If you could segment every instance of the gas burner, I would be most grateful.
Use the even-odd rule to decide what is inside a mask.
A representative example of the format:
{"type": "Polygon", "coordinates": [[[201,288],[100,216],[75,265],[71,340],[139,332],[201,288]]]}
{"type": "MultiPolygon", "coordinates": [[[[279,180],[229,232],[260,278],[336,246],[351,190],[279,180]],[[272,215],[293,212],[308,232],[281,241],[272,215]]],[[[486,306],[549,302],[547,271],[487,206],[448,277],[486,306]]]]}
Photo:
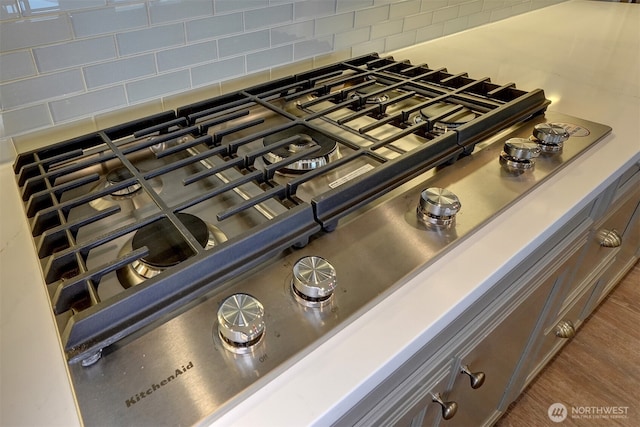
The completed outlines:
{"type": "Polygon", "coordinates": [[[298,174],[321,167],[332,161],[334,161],[340,157],[339,150],[337,142],[321,133],[308,128],[304,126],[295,126],[288,129],[266,136],[263,140],[264,146],[274,145],[282,142],[286,140],[288,143],[278,146],[263,156],[264,161],[268,164],[273,164],[294,156],[303,151],[310,149],[316,149],[302,158],[297,158],[291,163],[278,170],[279,174],[298,174]]]}
{"type": "Polygon", "coordinates": [[[378,93],[374,95],[370,95],[381,90],[376,85],[371,85],[369,86],[361,87],[355,90],[351,97],[354,98],[365,98],[366,104],[380,104],[384,102],[389,100],[389,96],[385,93],[378,93]]]}
{"type": "MultiPolygon", "coordinates": [[[[164,217],[142,227],[136,231],[132,239],[127,242],[120,252],[121,256],[134,250],[147,247],[149,251],[147,255],[118,270],[117,274],[121,284],[126,288],[140,284],[146,279],[152,278],[168,268],[176,265],[194,255],[193,251],[168,218],[164,217]]],[[[209,249],[227,240],[223,232],[215,226],[208,224],[194,215],[183,213],[177,213],[176,216],[204,249],[209,249]]]]}
{"type": "Polygon", "coordinates": [[[442,118],[438,119],[442,114],[455,107],[455,105],[441,102],[438,102],[420,110],[420,113],[414,117],[414,122],[419,123],[425,120],[435,120],[432,131],[435,133],[442,134],[450,130],[452,130],[473,120],[477,117],[477,114],[466,107],[463,107],[455,112],[449,114],[442,118]]]}
{"type": "MultiPolygon", "coordinates": [[[[133,174],[126,168],[123,167],[112,170],[106,174],[106,180],[107,186],[112,186],[118,184],[127,180],[133,178],[133,174]]],[[[142,187],[139,182],[135,181],[128,186],[124,188],[115,191],[110,194],[113,196],[130,196],[140,191],[142,187]]]]}
{"type": "Polygon", "coordinates": [[[538,157],[541,151],[540,146],[536,143],[524,138],[511,138],[506,141],[499,158],[500,162],[504,169],[511,173],[519,174],[531,169],[535,166],[534,158],[538,157]]]}
{"type": "MultiPolygon", "coordinates": [[[[137,209],[151,202],[151,198],[142,190],[142,185],[137,181],[133,181],[128,186],[115,190],[106,196],[89,201],[89,205],[97,210],[102,210],[116,203],[122,204],[128,201],[132,205],[130,209],[137,209]]],[[[109,171],[105,176],[92,191],[100,190],[115,186],[127,180],[129,180],[134,177],[130,170],[124,167],[119,167],[109,171]]],[[[153,188],[156,192],[160,192],[162,188],[162,182],[159,177],[150,181],[153,188]]]]}

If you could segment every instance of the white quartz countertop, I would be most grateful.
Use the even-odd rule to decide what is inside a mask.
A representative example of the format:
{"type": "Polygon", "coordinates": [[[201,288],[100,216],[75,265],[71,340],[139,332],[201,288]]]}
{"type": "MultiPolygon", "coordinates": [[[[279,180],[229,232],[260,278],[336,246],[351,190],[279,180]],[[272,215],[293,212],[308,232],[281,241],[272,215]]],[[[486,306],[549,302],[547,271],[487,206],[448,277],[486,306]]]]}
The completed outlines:
{"type": "MultiPolygon", "coordinates": [[[[472,78],[490,77],[496,83],[514,82],[521,90],[544,89],[552,110],[609,125],[614,129],[604,140],[557,174],[554,180],[539,187],[426,270],[417,272],[406,284],[216,421],[214,425],[263,426],[327,425],[340,416],[452,320],[589,201],[591,197],[616,179],[624,169],[640,159],[640,5],[590,1],[574,1],[560,4],[394,52],[394,59],[409,59],[413,64],[427,63],[431,68],[446,67],[450,73],[468,72],[472,78]],[[537,218],[522,228],[522,218],[537,218]]],[[[9,164],[0,165],[0,190],[4,198],[0,212],[0,425],[77,425],[78,418],[46,293],[9,164]]]]}

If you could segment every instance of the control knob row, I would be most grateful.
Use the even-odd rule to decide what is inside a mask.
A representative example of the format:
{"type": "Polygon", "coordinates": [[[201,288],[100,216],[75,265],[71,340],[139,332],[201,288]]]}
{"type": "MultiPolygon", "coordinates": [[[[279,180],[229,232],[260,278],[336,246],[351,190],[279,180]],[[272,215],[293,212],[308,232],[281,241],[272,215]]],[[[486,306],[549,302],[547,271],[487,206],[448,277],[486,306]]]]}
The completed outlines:
{"type": "Polygon", "coordinates": [[[563,144],[570,136],[566,129],[558,124],[548,123],[541,123],[534,126],[531,138],[514,138],[508,139],[505,143],[499,158],[500,162],[504,169],[509,172],[518,174],[531,169],[535,166],[535,158],[539,156],[542,152],[549,153],[557,153],[562,151],[563,144]]]}
{"type": "MultiPolygon", "coordinates": [[[[217,312],[218,328],[218,335],[224,347],[233,353],[244,354],[252,351],[264,336],[265,328],[264,316],[265,312],[262,303],[254,297],[245,293],[236,293],[223,300],[217,312]]],[[[329,302],[337,283],[335,269],[328,261],[321,257],[315,256],[306,256],[297,261],[293,267],[293,276],[291,282],[291,288],[297,300],[302,304],[309,307],[319,307],[329,302]]]]}

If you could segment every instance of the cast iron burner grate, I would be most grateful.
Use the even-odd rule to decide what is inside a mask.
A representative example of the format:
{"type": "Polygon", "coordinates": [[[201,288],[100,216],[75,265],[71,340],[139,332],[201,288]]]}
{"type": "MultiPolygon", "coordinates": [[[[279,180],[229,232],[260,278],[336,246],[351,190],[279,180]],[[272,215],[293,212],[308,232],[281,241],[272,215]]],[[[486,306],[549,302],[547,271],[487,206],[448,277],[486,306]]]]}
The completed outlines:
{"type": "Polygon", "coordinates": [[[69,362],[93,361],[103,348],[159,320],[170,317],[174,311],[289,247],[305,245],[310,237],[335,228],[342,217],[423,172],[472,152],[475,145],[491,134],[544,111],[549,103],[542,90],[522,91],[513,84],[494,84],[488,78],[474,79],[464,73],[458,74],[370,54],[249,88],[92,133],[19,155],[13,166],[65,349],[69,362]],[[166,220],[182,239],[180,245],[190,254],[139,285],[126,288],[117,284],[116,271],[154,255],[153,243],[145,242],[124,253],[118,251],[137,231],[166,220]],[[180,221],[181,214],[197,215],[229,238],[210,248],[203,247],[199,234],[180,221]],[[339,155],[313,169],[287,177],[282,172],[294,161],[324,156],[326,139],[339,155]],[[134,189],[150,202],[131,210],[119,204],[96,206],[95,200],[134,189]],[[453,109],[472,111],[475,116],[445,133],[434,132],[435,125],[453,109]],[[273,134],[309,134],[315,142],[301,144],[283,139],[272,143],[273,134]],[[413,121],[417,114],[436,105],[451,106],[445,113],[413,121]],[[122,168],[117,182],[105,187],[96,185],[110,169],[122,168]],[[263,161],[269,153],[278,153],[284,146],[291,156],[263,161]]]}

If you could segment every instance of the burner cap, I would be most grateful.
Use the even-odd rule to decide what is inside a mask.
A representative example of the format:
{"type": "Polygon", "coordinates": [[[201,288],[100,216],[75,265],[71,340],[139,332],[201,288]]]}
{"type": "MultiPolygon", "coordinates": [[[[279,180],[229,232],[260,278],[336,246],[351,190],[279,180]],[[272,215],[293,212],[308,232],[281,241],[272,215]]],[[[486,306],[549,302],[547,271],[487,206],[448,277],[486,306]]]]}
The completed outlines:
{"type": "Polygon", "coordinates": [[[375,85],[368,85],[370,86],[361,87],[355,90],[354,97],[360,96],[366,99],[366,104],[379,104],[388,100],[389,100],[389,96],[385,93],[379,93],[375,95],[371,96],[369,95],[380,90],[380,88],[375,85]]]}
{"type": "MultiPolygon", "coordinates": [[[[106,176],[106,183],[107,187],[118,184],[134,177],[130,170],[124,167],[119,167],[108,172],[106,176]]],[[[127,187],[115,191],[110,195],[117,196],[127,196],[135,193],[141,189],[141,183],[135,182],[127,187]]]]}
{"type": "MultiPolygon", "coordinates": [[[[140,260],[149,265],[158,268],[168,268],[181,262],[193,255],[193,251],[181,235],[168,218],[162,218],[139,229],[132,238],[132,249],[136,250],[145,246],[149,249],[149,254],[140,260]]],[[[196,239],[200,245],[204,248],[208,242],[209,234],[206,223],[194,215],[183,213],[175,214],[181,222],[196,239]]]]}
{"type": "MultiPolygon", "coordinates": [[[[466,107],[463,108],[441,119],[437,120],[434,126],[435,129],[440,128],[455,128],[464,124],[478,117],[475,113],[466,107]]],[[[439,116],[454,107],[456,105],[442,102],[438,102],[420,110],[422,116],[427,119],[431,119],[439,116]]]]}
{"type": "Polygon", "coordinates": [[[338,145],[336,141],[320,133],[301,125],[297,125],[279,132],[266,136],[263,140],[264,146],[274,145],[286,139],[292,139],[292,143],[282,146],[275,147],[263,157],[266,163],[271,164],[278,162],[298,153],[299,152],[311,147],[320,146],[319,149],[309,154],[309,156],[298,160],[281,169],[283,172],[300,173],[323,166],[338,156],[338,145]]]}

